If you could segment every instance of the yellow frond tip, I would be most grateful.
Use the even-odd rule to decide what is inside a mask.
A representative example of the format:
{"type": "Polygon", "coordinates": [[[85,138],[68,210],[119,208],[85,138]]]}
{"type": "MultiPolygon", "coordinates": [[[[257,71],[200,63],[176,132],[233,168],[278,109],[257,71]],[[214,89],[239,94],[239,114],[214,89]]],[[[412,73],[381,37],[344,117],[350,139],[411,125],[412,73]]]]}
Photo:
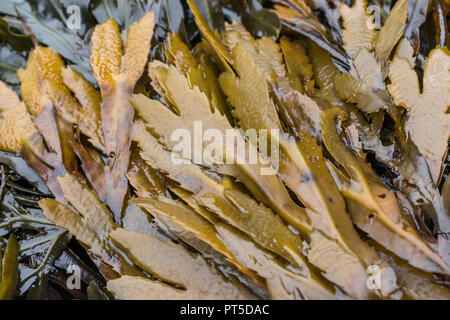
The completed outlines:
{"type": "Polygon", "coordinates": [[[135,22],[128,28],[128,36],[122,70],[128,77],[129,86],[133,88],[135,84],[141,76],[144,70],[148,58],[153,31],[155,24],[154,12],[147,12],[139,22],[135,22]]]}
{"type": "Polygon", "coordinates": [[[25,105],[20,100],[17,95],[2,82],[0,80],[0,150],[11,152],[18,152],[21,150],[23,141],[38,133],[36,128],[31,119],[30,115],[27,111],[25,105]]]}
{"type": "Polygon", "coordinates": [[[123,46],[118,24],[115,20],[110,19],[101,24],[96,26],[92,37],[91,56],[91,66],[95,77],[100,87],[107,86],[112,83],[114,75],[120,73],[121,62],[122,58],[123,46]]]}

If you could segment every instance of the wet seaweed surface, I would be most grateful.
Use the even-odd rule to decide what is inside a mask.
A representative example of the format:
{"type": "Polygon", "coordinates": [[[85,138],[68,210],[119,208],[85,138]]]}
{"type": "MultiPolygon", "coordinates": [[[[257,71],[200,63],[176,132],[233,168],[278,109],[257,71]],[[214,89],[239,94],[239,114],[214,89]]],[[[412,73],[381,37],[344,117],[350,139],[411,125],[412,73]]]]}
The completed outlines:
{"type": "Polygon", "coordinates": [[[449,0],[136,0],[130,1],[100,0],[56,1],[0,0],[0,299],[405,299],[450,299],[450,188],[449,171],[450,101],[449,0]],[[185,153],[173,134],[181,130],[192,138],[188,149],[200,147],[202,162],[196,153],[185,153]],[[230,133],[247,152],[239,162],[235,146],[211,143],[230,133]],[[195,141],[199,122],[210,139],[195,141]]]}

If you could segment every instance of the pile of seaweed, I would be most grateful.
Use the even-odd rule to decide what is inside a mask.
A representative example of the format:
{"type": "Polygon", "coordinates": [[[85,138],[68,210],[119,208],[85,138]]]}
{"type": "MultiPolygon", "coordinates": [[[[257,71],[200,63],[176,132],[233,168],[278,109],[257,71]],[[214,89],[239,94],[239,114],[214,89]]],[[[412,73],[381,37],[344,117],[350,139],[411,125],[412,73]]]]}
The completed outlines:
{"type": "Polygon", "coordinates": [[[447,150],[450,133],[450,61],[448,25],[449,0],[332,0],[186,0],[115,0],[40,1],[0,0],[0,258],[0,299],[450,299],[450,188],[447,150]],[[234,134],[236,145],[216,142],[230,133],[234,134]],[[195,140],[199,123],[210,136],[195,140]],[[173,140],[179,129],[193,139],[173,140]],[[247,150],[243,159],[237,155],[236,144],[247,150]],[[199,161],[197,152],[184,152],[199,147],[204,158],[199,161]]]}

